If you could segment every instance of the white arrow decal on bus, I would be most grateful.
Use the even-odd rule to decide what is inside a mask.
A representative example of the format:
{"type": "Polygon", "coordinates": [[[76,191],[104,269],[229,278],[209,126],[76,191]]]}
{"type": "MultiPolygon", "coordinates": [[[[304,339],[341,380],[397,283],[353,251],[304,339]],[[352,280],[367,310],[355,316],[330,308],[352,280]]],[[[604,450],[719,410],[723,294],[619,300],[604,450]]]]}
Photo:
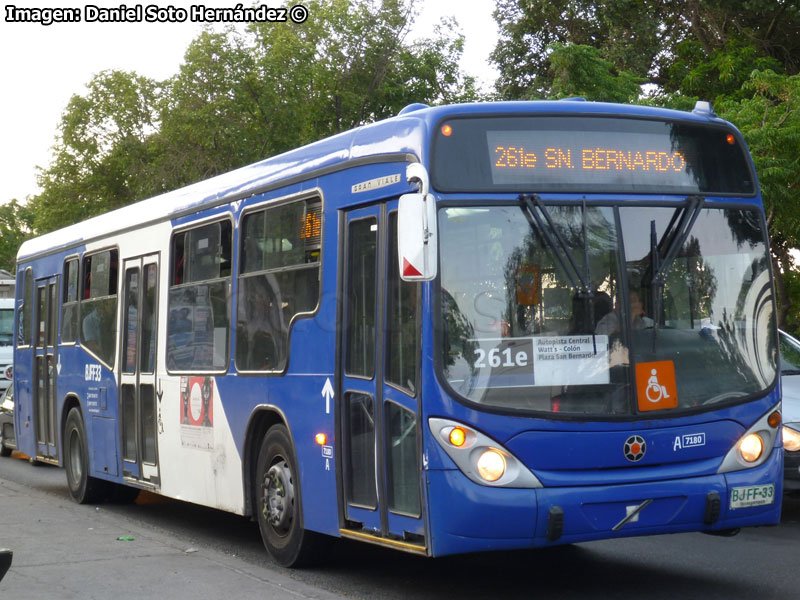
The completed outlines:
{"type": "Polygon", "coordinates": [[[330,378],[326,378],[326,381],[321,393],[326,400],[326,414],[330,414],[330,401],[334,396],[334,391],[331,383],[330,378]]]}

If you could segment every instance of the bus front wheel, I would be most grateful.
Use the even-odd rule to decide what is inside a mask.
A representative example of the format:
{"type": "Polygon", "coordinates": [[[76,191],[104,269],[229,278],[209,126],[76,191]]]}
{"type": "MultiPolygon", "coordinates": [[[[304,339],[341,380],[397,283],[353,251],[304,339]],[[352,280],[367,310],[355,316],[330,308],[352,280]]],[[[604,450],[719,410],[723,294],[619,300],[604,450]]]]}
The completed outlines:
{"type": "Polygon", "coordinates": [[[272,557],[280,564],[286,567],[299,567],[309,564],[315,559],[320,542],[319,535],[303,529],[301,496],[296,459],[287,429],[281,425],[275,425],[267,431],[262,442],[258,458],[255,481],[257,486],[255,507],[259,526],[264,545],[272,557]]]}
{"type": "Polygon", "coordinates": [[[89,460],[84,421],[80,411],[77,407],[73,407],[68,414],[64,431],[64,448],[65,462],[68,486],[72,497],[77,503],[84,504],[98,502],[106,497],[109,487],[108,482],[89,476],[89,460]]]}

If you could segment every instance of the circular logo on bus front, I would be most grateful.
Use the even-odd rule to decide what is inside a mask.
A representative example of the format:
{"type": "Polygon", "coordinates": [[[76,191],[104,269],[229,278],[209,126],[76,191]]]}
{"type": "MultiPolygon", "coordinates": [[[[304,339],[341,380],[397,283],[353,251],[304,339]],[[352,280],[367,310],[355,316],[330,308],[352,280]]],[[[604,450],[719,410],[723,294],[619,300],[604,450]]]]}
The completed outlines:
{"type": "Polygon", "coordinates": [[[636,435],[628,437],[624,444],[623,451],[626,459],[631,462],[638,462],[643,458],[646,452],[646,442],[641,436],[636,435]]]}

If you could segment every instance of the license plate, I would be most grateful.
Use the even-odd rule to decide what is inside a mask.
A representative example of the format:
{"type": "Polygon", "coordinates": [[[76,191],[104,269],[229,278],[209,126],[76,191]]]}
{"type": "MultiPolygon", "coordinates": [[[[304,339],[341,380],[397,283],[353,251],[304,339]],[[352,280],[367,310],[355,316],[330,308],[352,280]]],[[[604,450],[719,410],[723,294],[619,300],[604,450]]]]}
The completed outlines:
{"type": "Polygon", "coordinates": [[[774,484],[767,484],[765,485],[760,485],[732,488],[731,491],[730,508],[734,509],[773,504],[775,496],[774,484]]]}

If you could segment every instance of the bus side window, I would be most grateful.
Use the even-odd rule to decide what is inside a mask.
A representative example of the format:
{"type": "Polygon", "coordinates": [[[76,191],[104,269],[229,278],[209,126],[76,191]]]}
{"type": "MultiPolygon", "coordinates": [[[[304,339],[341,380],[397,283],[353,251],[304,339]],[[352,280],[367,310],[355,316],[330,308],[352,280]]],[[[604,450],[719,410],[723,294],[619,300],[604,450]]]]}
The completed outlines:
{"type": "Polygon", "coordinates": [[[64,267],[64,279],[62,302],[62,322],[61,339],[62,343],[72,343],[76,341],[78,336],[78,284],[79,280],[78,275],[79,265],[77,257],[66,261],[64,267]]]}
{"type": "Polygon", "coordinates": [[[171,266],[171,285],[168,298],[167,345],[167,368],[171,371],[223,371],[228,363],[228,349],[229,331],[232,227],[230,220],[224,220],[203,225],[175,234],[172,239],[171,266]]]}
{"type": "Polygon", "coordinates": [[[24,270],[24,275],[20,271],[18,285],[23,285],[24,289],[23,302],[19,309],[17,340],[17,347],[26,347],[31,344],[32,324],[33,288],[34,287],[32,269],[28,268],[24,270]],[[24,283],[21,281],[24,276],[24,283]]]}
{"type": "Polygon", "coordinates": [[[286,367],[290,323],[296,315],[313,311],[318,304],[321,224],[320,218],[321,206],[318,202],[310,202],[303,200],[247,214],[243,219],[240,270],[238,278],[236,364],[239,371],[281,371],[286,367]]]}
{"type": "Polygon", "coordinates": [[[93,353],[111,368],[114,364],[116,352],[117,310],[118,250],[112,249],[85,256],[83,260],[83,282],[82,299],[79,304],[80,308],[80,340],[82,345],[93,353]]]}

